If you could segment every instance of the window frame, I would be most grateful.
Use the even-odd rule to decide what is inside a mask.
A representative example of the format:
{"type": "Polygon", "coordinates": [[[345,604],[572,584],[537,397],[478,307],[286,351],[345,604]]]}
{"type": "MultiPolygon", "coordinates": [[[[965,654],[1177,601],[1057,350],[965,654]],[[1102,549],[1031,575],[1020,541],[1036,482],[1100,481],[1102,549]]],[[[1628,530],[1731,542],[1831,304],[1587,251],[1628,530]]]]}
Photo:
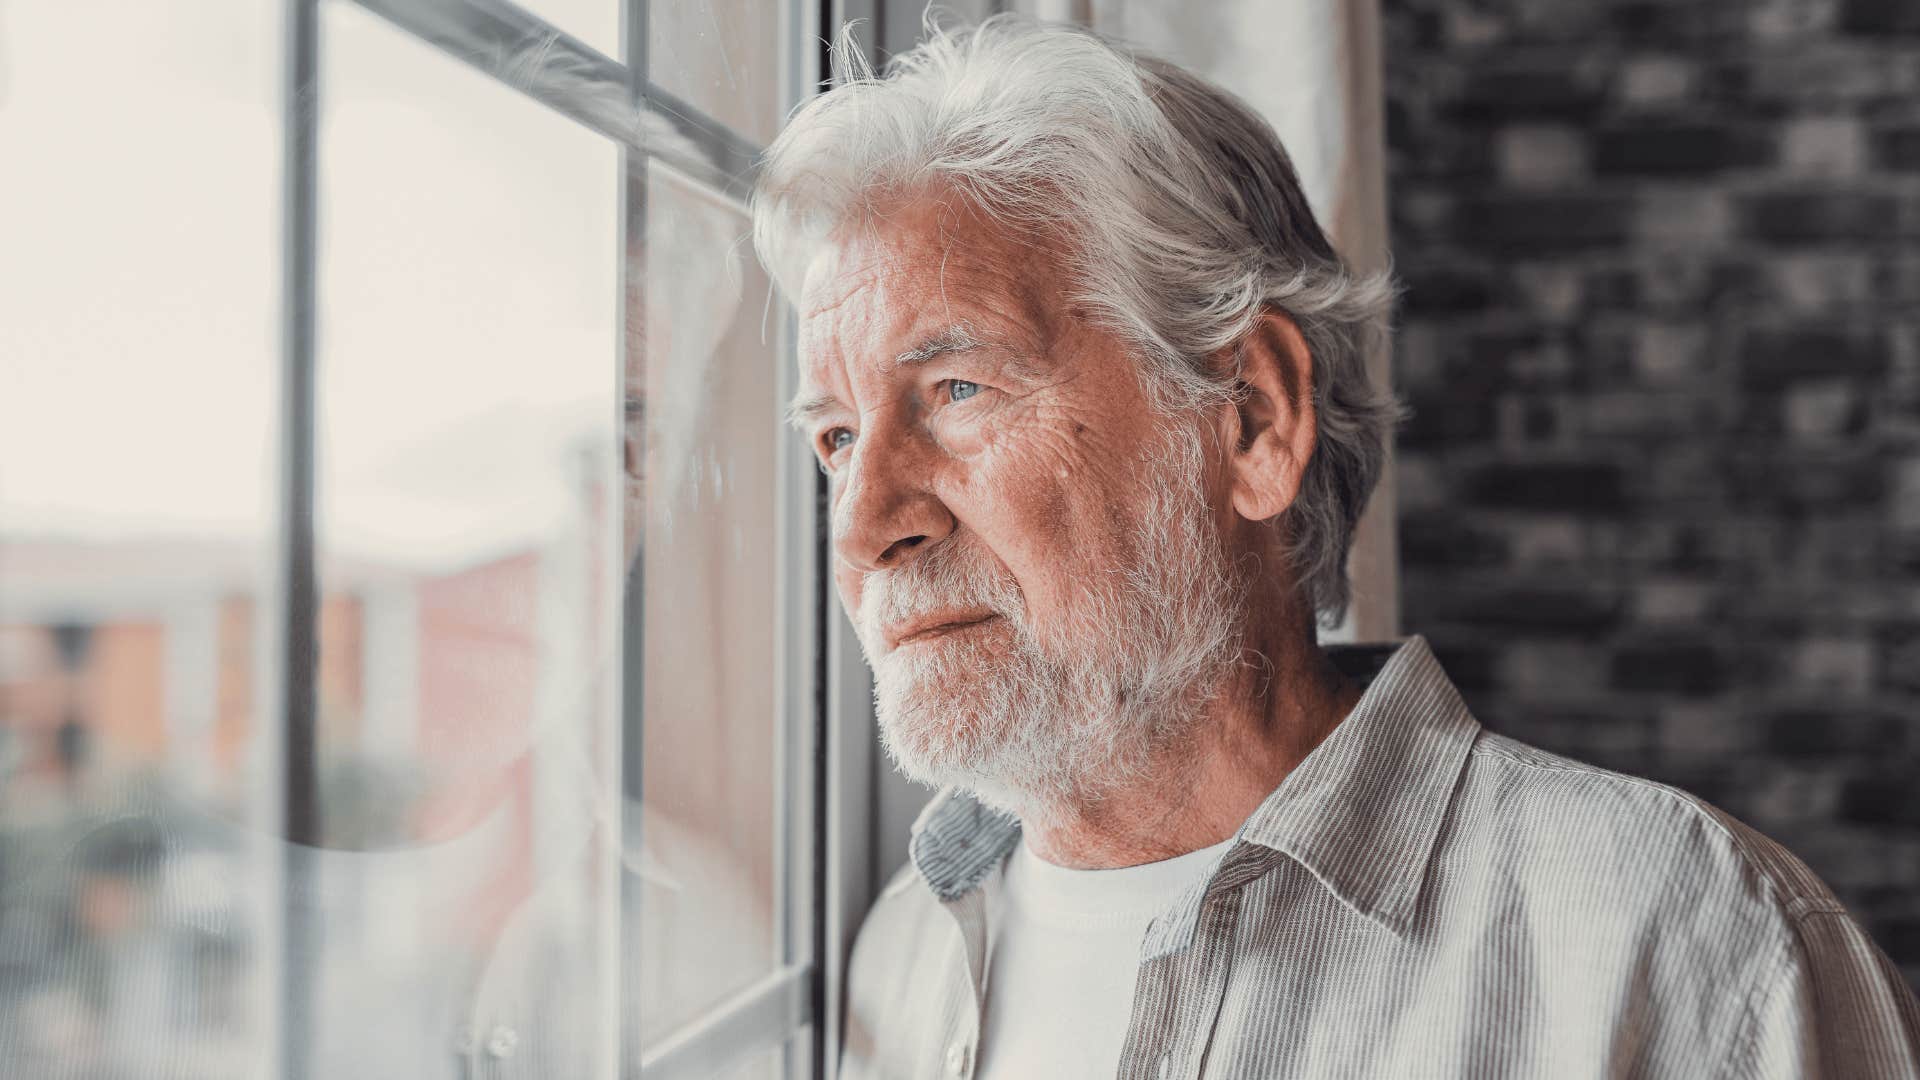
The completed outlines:
{"type": "MultiPolygon", "coordinates": [[[[656,160],[743,212],[763,147],[650,81],[647,61],[649,0],[605,0],[621,5],[623,60],[609,57],[509,0],[283,0],[282,88],[281,457],[269,682],[279,688],[282,723],[270,735],[281,795],[273,814],[290,841],[312,843],[319,821],[316,732],[319,600],[315,550],[317,219],[322,4],[352,4],[490,78],[613,141],[621,152],[621,318],[645,287],[628,252],[643,250],[648,165],[656,160]],[[647,125],[668,125],[680,140],[648,140],[647,125]]],[[[837,1039],[820,1037],[834,983],[820,959],[845,953],[827,946],[828,861],[847,854],[821,829],[828,817],[829,743],[840,724],[831,724],[821,478],[803,447],[782,438],[777,460],[777,686],[775,814],[775,934],[780,961],[774,970],[638,1055],[645,1080],[707,1077],[756,1053],[781,1052],[787,1077],[828,1075],[838,1053],[837,1039]]],[[[280,907],[276,1054],[284,1080],[308,1080],[311,988],[297,973],[320,928],[295,904],[280,907]]],[[[841,10],[823,0],[780,0],[783,108],[816,92],[824,65],[826,30],[841,10]]],[[[781,402],[795,381],[793,318],[785,315],[774,339],[781,402]]],[[[623,1024],[614,1022],[602,1058],[616,1073],[625,1057],[623,1024]]],[[[637,705],[623,691],[618,736],[625,743],[637,705]]],[[[622,750],[619,783],[625,792],[639,757],[622,750]]],[[[611,988],[623,1010],[632,999],[624,968],[611,988]]],[[[612,362],[624,373],[632,344],[624,332],[612,362]]],[[[295,864],[286,861],[276,870],[291,897],[295,864]]]]}

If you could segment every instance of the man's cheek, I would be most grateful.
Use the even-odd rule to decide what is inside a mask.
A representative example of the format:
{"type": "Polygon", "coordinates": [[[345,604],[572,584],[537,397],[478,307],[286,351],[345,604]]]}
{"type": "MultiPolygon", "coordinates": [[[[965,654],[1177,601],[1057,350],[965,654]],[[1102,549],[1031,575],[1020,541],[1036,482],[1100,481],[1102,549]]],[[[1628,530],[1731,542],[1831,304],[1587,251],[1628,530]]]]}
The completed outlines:
{"type": "Polygon", "coordinates": [[[859,628],[861,616],[860,606],[862,601],[864,576],[858,571],[836,561],[834,573],[836,590],[844,612],[850,621],[859,628]]]}

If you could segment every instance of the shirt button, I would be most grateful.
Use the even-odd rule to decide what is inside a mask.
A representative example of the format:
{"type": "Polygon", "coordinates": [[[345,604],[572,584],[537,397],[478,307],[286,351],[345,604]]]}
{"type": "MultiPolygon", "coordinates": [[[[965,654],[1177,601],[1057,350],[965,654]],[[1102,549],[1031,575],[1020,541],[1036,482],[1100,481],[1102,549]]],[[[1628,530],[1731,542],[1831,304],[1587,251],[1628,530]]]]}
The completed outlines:
{"type": "Polygon", "coordinates": [[[486,1048],[489,1055],[496,1059],[504,1060],[513,1056],[518,1047],[518,1034],[510,1027],[502,1025],[494,1028],[489,1035],[486,1048]]]}
{"type": "Polygon", "coordinates": [[[955,1042],[948,1047],[946,1052],[945,1063],[948,1075],[952,1077],[962,1077],[966,1076],[970,1055],[968,1044],[961,1042],[955,1042]]]}

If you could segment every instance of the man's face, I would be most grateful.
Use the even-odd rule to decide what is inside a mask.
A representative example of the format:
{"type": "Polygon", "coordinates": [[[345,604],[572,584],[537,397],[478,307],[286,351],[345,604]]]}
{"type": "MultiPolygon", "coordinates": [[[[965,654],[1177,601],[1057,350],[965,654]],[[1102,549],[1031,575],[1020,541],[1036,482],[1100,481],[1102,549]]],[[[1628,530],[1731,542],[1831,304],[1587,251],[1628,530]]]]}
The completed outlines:
{"type": "Polygon", "coordinates": [[[825,246],[808,271],[801,298],[802,427],[831,476],[831,517],[836,587],[874,669],[883,734],[904,771],[925,782],[962,784],[1000,803],[1029,803],[1086,792],[1142,763],[1141,754],[1176,740],[1179,721],[1193,712],[1194,685],[1212,681],[1235,653],[1236,596],[1218,540],[1223,483],[1197,423],[1170,421],[1152,411],[1137,362],[1124,344],[1071,308],[1062,273],[1047,247],[1028,243],[952,198],[904,202],[825,246]]]}

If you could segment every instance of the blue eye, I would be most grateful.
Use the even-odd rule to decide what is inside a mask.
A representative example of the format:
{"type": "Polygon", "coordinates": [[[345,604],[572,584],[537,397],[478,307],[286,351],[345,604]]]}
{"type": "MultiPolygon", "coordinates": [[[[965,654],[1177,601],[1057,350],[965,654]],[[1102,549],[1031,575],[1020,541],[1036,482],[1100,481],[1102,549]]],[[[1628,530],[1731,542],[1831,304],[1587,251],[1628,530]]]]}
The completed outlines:
{"type": "Polygon", "coordinates": [[[844,448],[852,443],[855,435],[848,429],[842,427],[829,430],[823,438],[830,451],[836,451],[844,448]]]}
{"type": "Polygon", "coordinates": [[[950,401],[956,402],[964,400],[978,394],[982,388],[979,384],[963,380],[948,380],[950,401]]]}

